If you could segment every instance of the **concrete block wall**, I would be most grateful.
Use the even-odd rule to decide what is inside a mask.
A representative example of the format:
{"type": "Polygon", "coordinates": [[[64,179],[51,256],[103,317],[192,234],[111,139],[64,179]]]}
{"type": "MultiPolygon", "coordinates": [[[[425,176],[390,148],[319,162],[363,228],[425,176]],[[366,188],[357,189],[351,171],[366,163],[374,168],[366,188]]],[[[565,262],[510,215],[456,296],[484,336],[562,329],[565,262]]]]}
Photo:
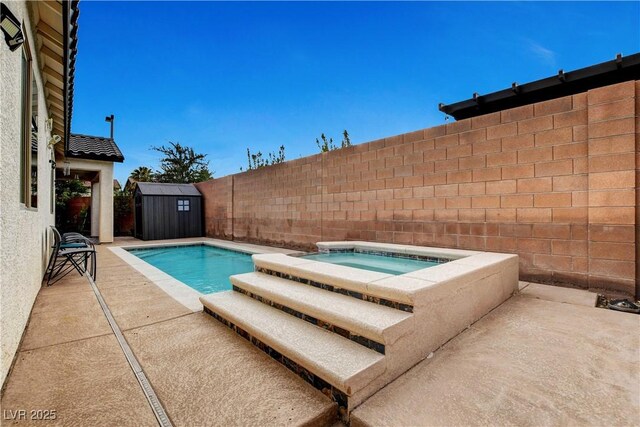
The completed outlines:
{"type": "Polygon", "coordinates": [[[588,151],[589,155],[588,200],[588,240],[589,268],[590,282],[606,288],[637,290],[638,254],[636,233],[638,225],[638,202],[637,195],[639,182],[637,172],[640,165],[638,155],[638,122],[640,91],[640,82],[635,81],[590,91],[588,99],[588,151]]]}
{"type": "Polygon", "coordinates": [[[233,196],[234,218],[234,237],[239,239],[277,243],[295,247],[311,247],[322,237],[323,179],[323,155],[316,155],[291,161],[281,165],[234,176],[234,192],[233,196]]]}
{"type": "Polygon", "coordinates": [[[233,176],[227,176],[225,177],[196,184],[197,187],[203,195],[204,223],[204,229],[207,236],[230,240],[233,239],[233,202],[232,198],[233,190],[233,176]]]}
{"type": "Polygon", "coordinates": [[[199,184],[204,195],[207,235],[311,249],[320,240],[362,240],[516,253],[520,256],[520,278],[526,280],[574,285],[628,294],[637,294],[640,213],[638,209],[640,173],[639,136],[640,82],[630,81],[574,95],[472,118],[353,146],[199,184]]]}

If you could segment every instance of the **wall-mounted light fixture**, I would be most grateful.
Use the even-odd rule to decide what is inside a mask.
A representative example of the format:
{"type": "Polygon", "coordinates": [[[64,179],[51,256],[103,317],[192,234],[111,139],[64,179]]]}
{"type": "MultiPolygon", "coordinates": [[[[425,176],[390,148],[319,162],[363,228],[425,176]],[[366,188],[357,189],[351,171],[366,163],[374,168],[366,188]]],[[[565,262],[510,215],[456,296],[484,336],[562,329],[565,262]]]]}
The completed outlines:
{"type": "Polygon", "coordinates": [[[61,137],[59,135],[55,134],[53,134],[48,143],[48,147],[51,149],[52,148],[58,143],[61,141],[61,137]]]}
{"type": "Polygon", "coordinates": [[[20,47],[24,42],[24,37],[22,32],[20,23],[16,17],[11,12],[7,6],[3,3],[0,3],[0,27],[1,27],[5,37],[5,41],[9,47],[11,51],[14,51],[20,47]]]}
{"type": "Polygon", "coordinates": [[[51,131],[53,128],[53,118],[51,117],[45,121],[45,127],[47,131],[51,131]]]}

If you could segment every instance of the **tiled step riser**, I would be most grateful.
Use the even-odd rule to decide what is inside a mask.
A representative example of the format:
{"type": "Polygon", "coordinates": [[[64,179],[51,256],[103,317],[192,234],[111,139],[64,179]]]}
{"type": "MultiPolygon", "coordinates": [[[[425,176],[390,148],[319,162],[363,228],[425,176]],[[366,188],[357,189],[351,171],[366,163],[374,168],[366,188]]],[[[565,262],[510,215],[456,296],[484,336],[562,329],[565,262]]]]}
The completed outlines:
{"type": "Polygon", "coordinates": [[[412,305],[389,300],[372,295],[368,295],[360,292],[354,291],[339,287],[318,282],[313,280],[284,273],[274,270],[256,266],[254,271],[281,278],[316,287],[327,291],[334,292],[368,302],[385,306],[406,312],[413,313],[414,308],[412,305]]]}
{"type": "Polygon", "coordinates": [[[204,306],[203,311],[232,330],[245,339],[250,342],[256,347],[284,366],[337,403],[342,414],[346,414],[346,408],[349,408],[348,401],[349,397],[344,393],[314,373],[309,371],[263,342],[232,322],[229,321],[219,314],[204,306]]]}
{"type": "Polygon", "coordinates": [[[267,305],[315,325],[335,333],[381,354],[385,355],[385,345],[374,340],[361,336],[341,327],[335,325],[329,322],[306,314],[271,300],[234,284],[232,290],[239,292],[267,305]]]}

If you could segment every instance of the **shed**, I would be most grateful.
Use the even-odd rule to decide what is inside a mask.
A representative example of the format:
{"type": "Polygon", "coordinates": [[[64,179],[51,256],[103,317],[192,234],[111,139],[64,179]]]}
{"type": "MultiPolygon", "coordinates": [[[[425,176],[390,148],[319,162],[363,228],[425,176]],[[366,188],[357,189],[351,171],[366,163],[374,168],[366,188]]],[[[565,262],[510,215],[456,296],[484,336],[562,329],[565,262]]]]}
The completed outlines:
{"type": "Polygon", "coordinates": [[[201,237],[203,233],[202,195],[193,184],[179,184],[138,182],[134,191],[135,219],[135,237],[144,240],[173,239],[191,237],[201,237]]]}

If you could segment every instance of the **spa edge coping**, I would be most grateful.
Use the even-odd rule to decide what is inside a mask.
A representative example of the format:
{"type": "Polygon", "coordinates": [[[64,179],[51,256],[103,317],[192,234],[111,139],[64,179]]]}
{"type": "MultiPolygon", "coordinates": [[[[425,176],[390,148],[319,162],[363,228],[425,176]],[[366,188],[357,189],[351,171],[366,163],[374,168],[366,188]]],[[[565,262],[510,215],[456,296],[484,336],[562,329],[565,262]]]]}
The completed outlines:
{"type": "Polygon", "coordinates": [[[355,249],[450,259],[451,261],[400,275],[394,275],[333,264],[282,254],[258,254],[251,256],[256,267],[289,275],[293,277],[304,279],[406,304],[418,305],[438,288],[442,286],[460,281],[475,281],[494,274],[500,274],[505,268],[504,263],[511,263],[515,269],[518,265],[518,255],[508,254],[392,244],[354,241],[345,242],[317,242],[319,250],[344,250],[355,249]]]}

